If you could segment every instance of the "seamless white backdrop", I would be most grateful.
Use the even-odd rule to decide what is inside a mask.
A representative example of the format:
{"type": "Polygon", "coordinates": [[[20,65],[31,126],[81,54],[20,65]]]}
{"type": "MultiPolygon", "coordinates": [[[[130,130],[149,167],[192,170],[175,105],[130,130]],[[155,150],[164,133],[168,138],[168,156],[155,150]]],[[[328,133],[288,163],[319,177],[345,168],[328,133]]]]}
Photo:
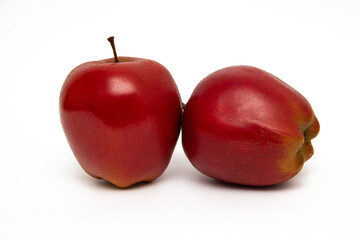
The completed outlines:
{"type": "Polygon", "coordinates": [[[358,221],[360,212],[358,188],[360,167],[358,150],[360,129],[359,97],[360,15],[360,2],[355,0],[331,1],[256,0],[252,1],[20,1],[0,0],[0,7],[0,171],[0,239],[114,239],[332,239],[359,239],[358,221]],[[168,168],[162,176],[151,184],[138,185],[124,191],[105,182],[90,178],[79,167],[64,137],[58,115],[58,98],[63,81],[72,68],[83,62],[112,57],[112,52],[106,38],[114,34],[119,55],[140,57],[156,60],[168,68],[177,83],[184,102],[187,101],[198,82],[211,72],[230,65],[252,65],[263,69],[281,78],[300,92],[309,100],[321,124],[320,135],[314,140],[315,154],[298,176],[283,184],[268,188],[251,188],[222,184],[201,174],[190,165],[179,143],[168,168]]]}

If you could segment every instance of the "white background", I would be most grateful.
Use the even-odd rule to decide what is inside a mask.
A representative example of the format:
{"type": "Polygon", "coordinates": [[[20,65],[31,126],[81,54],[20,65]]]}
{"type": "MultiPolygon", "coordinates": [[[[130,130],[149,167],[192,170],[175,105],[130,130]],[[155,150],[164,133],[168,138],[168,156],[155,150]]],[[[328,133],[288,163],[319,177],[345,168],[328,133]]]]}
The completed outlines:
{"type": "Polygon", "coordinates": [[[359,239],[360,199],[359,195],[360,169],[359,145],[360,123],[359,105],[360,57],[360,4],[358,0],[327,1],[313,0],[293,1],[289,0],[209,1],[20,1],[0,0],[0,172],[0,239],[303,239],[359,239]],[[169,167],[162,176],[151,184],[142,184],[126,190],[119,189],[103,181],[92,179],[83,172],[70,150],[61,127],[58,111],[58,98],[63,81],[72,68],[83,62],[112,57],[112,52],[106,38],[114,34],[119,55],[147,58],[161,62],[172,74],[186,103],[198,82],[211,72],[230,65],[251,65],[264,69],[279,77],[303,94],[312,105],[321,125],[320,135],[313,141],[315,155],[308,161],[300,174],[286,183],[267,188],[251,188],[222,184],[199,173],[189,162],[178,144],[169,167]]]}

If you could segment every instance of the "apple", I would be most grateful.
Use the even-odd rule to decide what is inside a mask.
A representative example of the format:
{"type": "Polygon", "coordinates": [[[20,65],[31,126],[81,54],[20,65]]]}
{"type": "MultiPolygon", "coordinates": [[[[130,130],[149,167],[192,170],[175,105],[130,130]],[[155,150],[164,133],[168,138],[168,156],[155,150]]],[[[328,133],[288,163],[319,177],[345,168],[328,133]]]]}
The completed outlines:
{"type": "Polygon", "coordinates": [[[295,176],[302,168],[304,164],[313,154],[313,148],[310,141],[319,133],[319,123],[308,101],[298,92],[278,78],[260,69],[249,66],[232,66],[214,72],[201,81],[194,90],[184,109],[182,124],[182,142],[185,153],[194,167],[207,176],[226,182],[252,186],[266,186],[281,183],[295,176]]]}
{"type": "Polygon", "coordinates": [[[60,95],[60,116],[63,129],[69,144],[76,158],[83,169],[92,177],[104,179],[121,188],[125,188],[139,182],[147,182],[158,178],[165,170],[168,165],[178,138],[180,129],[182,112],[182,103],[178,89],[169,71],[162,65],[154,61],[140,58],[128,57],[118,57],[114,45],[114,38],[110,36],[109,41],[113,48],[114,58],[84,63],[72,70],[64,82],[60,95]]]}

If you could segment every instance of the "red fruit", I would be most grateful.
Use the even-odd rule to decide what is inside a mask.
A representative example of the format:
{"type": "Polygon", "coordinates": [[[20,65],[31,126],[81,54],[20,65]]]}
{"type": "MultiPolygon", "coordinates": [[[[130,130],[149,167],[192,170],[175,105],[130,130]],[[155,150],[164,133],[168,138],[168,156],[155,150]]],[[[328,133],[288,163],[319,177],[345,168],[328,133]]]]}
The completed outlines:
{"type": "Polygon", "coordinates": [[[154,180],[162,174],[168,165],[178,137],[182,112],[180,94],[172,77],[167,69],[155,61],[137,58],[125,57],[119,57],[117,63],[113,58],[85,63],[75,68],[68,76],[62,88],[60,96],[60,112],[61,122],[66,136],[73,153],[84,170],[90,175],[96,178],[102,178],[120,187],[128,187],[138,182],[154,180]]]}
{"type": "Polygon", "coordinates": [[[194,91],[184,109],[182,128],[182,143],[186,154],[192,164],[201,172],[208,176],[225,182],[257,186],[263,186],[281,183],[295,176],[301,169],[305,161],[313,155],[313,148],[310,141],[319,133],[319,123],[309,103],[302,95],[278,78],[260,69],[248,66],[233,66],[214,72],[201,81],[194,91]]]}

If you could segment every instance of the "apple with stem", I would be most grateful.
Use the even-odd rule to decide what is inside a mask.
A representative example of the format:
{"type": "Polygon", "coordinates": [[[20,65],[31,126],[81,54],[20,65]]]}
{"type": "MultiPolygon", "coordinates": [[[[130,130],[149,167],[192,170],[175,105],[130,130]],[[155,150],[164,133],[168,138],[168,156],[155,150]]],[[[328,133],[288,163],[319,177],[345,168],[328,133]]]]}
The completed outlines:
{"type": "Polygon", "coordinates": [[[257,68],[248,66],[232,66],[214,72],[201,81],[195,89],[185,107],[183,115],[182,128],[182,144],[187,157],[196,169],[208,176],[225,182],[256,186],[265,186],[281,183],[295,176],[302,168],[304,164],[313,154],[313,148],[310,141],[318,134],[320,127],[319,123],[308,101],[298,92],[284,82],[269,73],[257,68]]]}
{"type": "Polygon", "coordinates": [[[125,188],[139,182],[149,182],[159,177],[165,170],[168,165],[179,135],[182,112],[182,103],[178,89],[169,71],[162,65],[154,61],[140,58],[128,57],[118,57],[114,45],[114,37],[108,38],[113,50],[114,58],[84,63],[73,69],[67,77],[61,90],[60,99],[60,116],[63,129],[69,144],[76,158],[83,169],[92,177],[104,179],[121,188],[125,188]]]}

